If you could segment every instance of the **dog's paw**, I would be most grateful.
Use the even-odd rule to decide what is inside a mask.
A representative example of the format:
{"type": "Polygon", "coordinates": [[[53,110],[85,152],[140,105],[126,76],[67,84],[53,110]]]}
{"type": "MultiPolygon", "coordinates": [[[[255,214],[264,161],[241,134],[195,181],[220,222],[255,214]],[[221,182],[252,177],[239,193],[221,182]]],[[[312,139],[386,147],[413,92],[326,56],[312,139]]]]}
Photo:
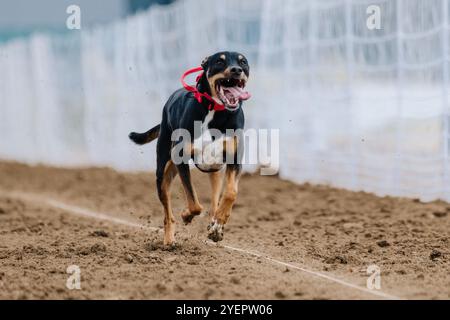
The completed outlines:
{"type": "Polygon", "coordinates": [[[199,209],[198,211],[192,212],[187,209],[184,209],[181,213],[181,217],[185,225],[190,224],[195,216],[200,215],[202,211],[199,209]]]}
{"type": "Polygon", "coordinates": [[[216,221],[212,221],[210,225],[208,225],[208,233],[209,231],[208,238],[211,240],[215,242],[218,242],[223,240],[223,234],[224,226],[220,224],[216,221]]]}
{"type": "Polygon", "coordinates": [[[193,215],[188,215],[186,216],[182,216],[182,218],[184,225],[187,225],[191,223],[194,217],[193,215]]]}
{"type": "Polygon", "coordinates": [[[177,244],[176,243],[175,239],[164,239],[164,242],[163,243],[166,248],[175,248],[177,244]]]}
{"type": "Polygon", "coordinates": [[[176,246],[176,243],[175,238],[173,234],[165,234],[163,243],[165,247],[172,247],[176,246]]]}
{"type": "Polygon", "coordinates": [[[166,244],[163,248],[163,249],[161,250],[166,251],[172,252],[177,250],[181,248],[180,244],[174,241],[170,244],[166,244]]]}

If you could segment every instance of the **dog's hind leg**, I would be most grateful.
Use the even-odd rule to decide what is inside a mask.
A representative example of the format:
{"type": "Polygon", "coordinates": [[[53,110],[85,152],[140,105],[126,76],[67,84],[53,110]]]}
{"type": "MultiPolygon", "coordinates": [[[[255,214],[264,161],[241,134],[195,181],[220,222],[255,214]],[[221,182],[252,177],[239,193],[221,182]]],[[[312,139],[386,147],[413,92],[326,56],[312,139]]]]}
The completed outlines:
{"type": "Polygon", "coordinates": [[[160,201],[163,204],[165,216],[164,217],[164,245],[172,245],[175,241],[175,236],[174,238],[175,230],[175,221],[172,210],[171,203],[170,194],[171,184],[173,180],[177,173],[176,167],[171,160],[166,162],[162,175],[157,178],[158,193],[160,201]]]}
{"type": "Polygon", "coordinates": [[[223,240],[223,230],[224,226],[227,222],[231,214],[232,208],[236,200],[238,191],[238,183],[241,170],[241,165],[237,164],[227,164],[226,175],[225,173],[226,179],[225,188],[222,196],[220,202],[220,204],[213,218],[211,223],[208,227],[209,233],[207,237],[215,242],[223,240]]]}
{"type": "Polygon", "coordinates": [[[211,186],[211,204],[209,212],[209,216],[212,218],[214,217],[219,205],[220,195],[223,183],[223,175],[221,171],[218,171],[214,172],[208,173],[211,186]]]}
{"type": "Polygon", "coordinates": [[[187,204],[187,208],[181,212],[181,216],[185,224],[189,224],[195,216],[200,214],[202,212],[203,208],[199,202],[197,195],[191,180],[190,170],[188,164],[183,163],[176,166],[185,192],[187,204]]]}
{"type": "Polygon", "coordinates": [[[164,125],[162,128],[157,145],[157,171],[156,169],[158,196],[164,208],[164,245],[173,245],[175,241],[174,233],[175,235],[175,221],[172,210],[170,194],[171,184],[177,173],[177,169],[170,156],[171,142],[169,132],[164,125]]]}

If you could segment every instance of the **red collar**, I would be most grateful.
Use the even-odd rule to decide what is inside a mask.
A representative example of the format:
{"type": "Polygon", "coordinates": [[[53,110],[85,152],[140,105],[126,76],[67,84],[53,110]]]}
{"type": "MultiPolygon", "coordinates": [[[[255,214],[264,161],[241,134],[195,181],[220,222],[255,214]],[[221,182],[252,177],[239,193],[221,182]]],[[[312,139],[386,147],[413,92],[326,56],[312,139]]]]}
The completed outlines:
{"type": "MultiPolygon", "coordinates": [[[[194,87],[189,85],[184,81],[186,77],[190,74],[195,73],[200,71],[204,71],[202,67],[197,67],[188,70],[184,72],[181,78],[181,82],[184,88],[188,91],[193,93],[194,94],[194,98],[200,103],[202,103],[202,98],[204,97],[210,102],[208,106],[208,110],[222,111],[225,110],[225,106],[222,104],[217,103],[209,94],[201,92],[198,91],[197,87],[194,87]]],[[[197,76],[196,80],[197,84],[203,75],[203,72],[197,76]]]]}

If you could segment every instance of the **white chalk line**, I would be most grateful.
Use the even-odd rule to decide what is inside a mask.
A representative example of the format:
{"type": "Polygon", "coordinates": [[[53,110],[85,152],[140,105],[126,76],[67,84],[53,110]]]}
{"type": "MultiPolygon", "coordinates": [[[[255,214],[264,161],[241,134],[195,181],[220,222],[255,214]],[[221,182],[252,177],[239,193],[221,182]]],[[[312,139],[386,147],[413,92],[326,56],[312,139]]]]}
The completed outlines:
{"type": "MultiPolygon", "coordinates": [[[[145,229],[159,232],[163,232],[162,228],[147,226],[124,219],[119,218],[106,214],[94,211],[84,208],[67,204],[63,202],[35,194],[18,192],[5,192],[4,194],[12,198],[44,204],[48,206],[63,210],[63,211],[81,216],[110,222],[123,225],[134,228],[145,229]]],[[[245,254],[264,259],[275,265],[283,266],[304,272],[313,276],[328,280],[347,287],[375,296],[393,300],[403,300],[403,298],[383,292],[379,290],[372,290],[320,272],[312,270],[279,260],[263,254],[229,245],[219,244],[207,240],[203,242],[209,245],[221,247],[228,250],[245,254]]]]}

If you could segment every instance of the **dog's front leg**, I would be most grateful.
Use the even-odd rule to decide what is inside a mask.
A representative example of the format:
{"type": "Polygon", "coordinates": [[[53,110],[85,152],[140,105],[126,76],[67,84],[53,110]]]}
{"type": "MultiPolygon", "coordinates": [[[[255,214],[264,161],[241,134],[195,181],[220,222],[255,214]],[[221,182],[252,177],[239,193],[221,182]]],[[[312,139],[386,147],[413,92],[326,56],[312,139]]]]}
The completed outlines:
{"type": "Polygon", "coordinates": [[[177,173],[176,168],[172,161],[169,160],[164,167],[163,175],[159,178],[158,185],[158,192],[160,200],[164,207],[165,214],[164,221],[164,245],[173,245],[175,241],[175,236],[174,238],[175,230],[175,220],[173,215],[172,210],[170,195],[170,191],[172,182],[177,173]]]}
{"type": "Polygon", "coordinates": [[[241,169],[241,164],[228,164],[226,170],[226,178],[225,189],[222,196],[219,206],[213,218],[211,223],[208,227],[209,233],[208,238],[216,242],[223,240],[223,229],[229,218],[230,217],[233,205],[236,201],[238,189],[238,183],[240,175],[241,169]]]}
{"type": "Polygon", "coordinates": [[[185,224],[189,224],[195,216],[200,214],[203,209],[199,201],[195,190],[191,180],[189,165],[184,163],[177,165],[178,172],[180,176],[185,193],[186,197],[187,205],[186,209],[182,211],[181,216],[185,224]]]}
{"type": "Polygon", "coordinates": [[[213,172],[209,173],[209,177],[211,186],[211,204],[209,212],[209,216],[212,218],[214,217],[217,211],[219,205],[220,195],[222,187],[223,181],[223,175],[222,171],[215,171],[217,172],[213,172]]]}

